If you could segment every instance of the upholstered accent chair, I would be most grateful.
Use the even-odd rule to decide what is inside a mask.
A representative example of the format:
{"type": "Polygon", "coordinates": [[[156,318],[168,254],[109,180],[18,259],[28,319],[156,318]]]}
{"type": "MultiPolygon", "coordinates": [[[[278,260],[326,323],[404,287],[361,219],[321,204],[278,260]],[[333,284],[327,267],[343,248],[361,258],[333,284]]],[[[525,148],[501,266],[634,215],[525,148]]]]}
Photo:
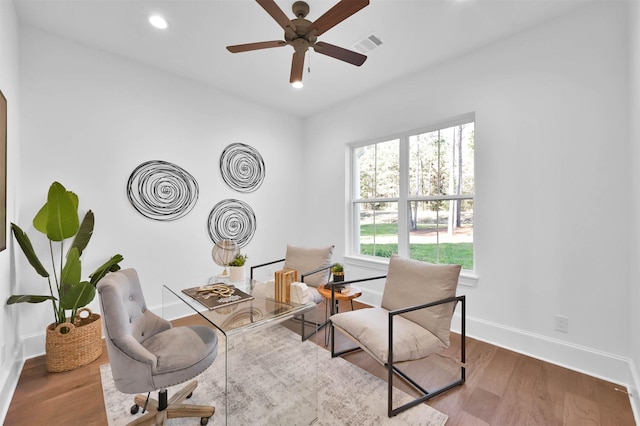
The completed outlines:
{"type": "MultiPolygon", "coordinates": [[[[306,284],[309,298],[318,304],[324,300],[318,291],[317,288],[328,283],[330,278],[331,260],[334,246],[318,247],[305,247],[288,244],[286,250],[285,258],[276,260],[250,267],[250,278],[254,279],[254,272],[256,269],[283,262],[283,268],[291,268],[298,271],[300,281],[306,284]]],[[[300,318],[302,328],[301,331],[302,339],[305,340],[312,336],[318,329],[318,327],[322,328],[324,324],[311,323],[305,320],[304,313],[300,318]],[[305,325],[311,324],[313,329],[308,333],[306,332],[305,325]]]]}
{"type": "Polygon", "coordinates": [[[147,395],[136,395],[130,412],[135,415],[141,407],[149,412],[132,421],[129,425],[163,425],[168,418],[185,417],[200,417],[200,424],[205,426],[216,409],[212,406],[202,406],[182,403],[183,399],[190,398],[197,385],[197,381],[192,381],[169,399],[166,388],[192,379],[209,367],[217,356],[218,339],[213,329],[202,325],[172,327],[171,323],[156,315],[148,309],[142,292],[138,275],[134,268],[109,273],[99,281],[97,285],[103,318],[103,325],[112,373],[116,388],[125,394],[147,393],[147,395]],[[159,400],[149,399],[150,392],[159,390],[159,400]]]}
{"type": "Polygon", "coordinates": [[[380,307],[365,308],[336,314],[330,317],[331,327],[331,347],[332,357],[362,349],[388,369],[388,416],[392,417],[405,410],[421,403],[465,382],[465,296],[455,296],[461,265],[451,265],[434,264],[403,258],[395,255],[390,258],[382,300],[380,307]],[[436,390],[428,390],[409,376],[396,364],[400,362],[418,360],[439,353],[450,346],[450,327],[457,303],[461,303],[461,339],[460,360],[455,360],[460,367],[460,378],[436,390]],[[421,396],[397,408],[392,408],[393,381],[395,374],[419,391],[421,396]],[[339,352],[335,351],[335,333],[337,329],[357,344],[357,347],[339,352]]]}

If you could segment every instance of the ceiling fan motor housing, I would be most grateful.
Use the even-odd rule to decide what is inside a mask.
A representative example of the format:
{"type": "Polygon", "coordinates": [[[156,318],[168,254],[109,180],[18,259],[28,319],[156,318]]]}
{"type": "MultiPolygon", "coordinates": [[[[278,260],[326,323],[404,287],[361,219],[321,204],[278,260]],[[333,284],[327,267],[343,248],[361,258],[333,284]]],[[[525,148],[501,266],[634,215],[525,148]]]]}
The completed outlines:
{"type": "Polygon", "coordinates": [[[298,18],[291,21],[295,25],[296,29],[295,32],[296,36],[293,36],[292,32],[285,31],[285,40],[289,42],[294,40],[298,38],[302,38],[307,40],[311,45],[317,41],[317,36],[307,36],[309,26],[313,23],[303,18],[298,18]]]}

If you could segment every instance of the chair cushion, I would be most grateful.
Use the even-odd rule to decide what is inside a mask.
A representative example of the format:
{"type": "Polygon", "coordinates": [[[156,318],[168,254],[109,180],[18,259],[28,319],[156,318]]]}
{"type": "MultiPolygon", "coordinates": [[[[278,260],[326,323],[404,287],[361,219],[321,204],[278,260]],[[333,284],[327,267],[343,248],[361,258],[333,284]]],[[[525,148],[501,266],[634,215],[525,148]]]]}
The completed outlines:
{"type": "Polygon", "coordinates": [[[157,363],[152,372],[154,382],[158,388],[181,383],[196,376],[206,369],[217,355],[218,339],[214,330],[209,327],[199,325],[175,327],[157,334],[143,342],[143,346],[157,358],[157,363]]]}
{"type": "MultiPolygon", "coordinates": [[[[381,306],[390,311],[436,301],[451,297],[455,297],[461,266],[457,265],[434,264],[400,257],[394,254],[390,260],[381,306]]],[[[402,316],[428,329],[448,347],[451,322],[456,303],[451,303],[427,308],[404,314],[402,316]]]]}
{"type": "MultiPolygon", "coordinates": [[[[331,316],[331,322],[344,332],[359,342],[360,346],[384,364],[388,362],[388,309],[374,307],[344,312],[331,316]]],[[[444,343],[427,329],[397,314],[394,318],[393,331],[393,363],[398,362],[423,358],[438,352],[447,347],[444,343]]]]}
{"type": "Polygon", "coordinates": [[[297,247],[298,246],[287,245],[284,267],[298,270],[298,278],[301,279],[301,275],[322,267],[326,267],[326,269],[317,273],[304,278],[304,283],[311,287],[317,287],[326,284],[329,279],[330,271],[328,268],[331,265],[331,259],[333,251],[333,246],[317,248],[297,247]]]}
{"type": "Polygon", "coordinates": [[[307,289],[307,293],[309,297],[309,301],[310,300],[314,301],[314,303],[318,304],[322,302],[324,299],[320,294],[316,287],[308,287],[307,289]]]}

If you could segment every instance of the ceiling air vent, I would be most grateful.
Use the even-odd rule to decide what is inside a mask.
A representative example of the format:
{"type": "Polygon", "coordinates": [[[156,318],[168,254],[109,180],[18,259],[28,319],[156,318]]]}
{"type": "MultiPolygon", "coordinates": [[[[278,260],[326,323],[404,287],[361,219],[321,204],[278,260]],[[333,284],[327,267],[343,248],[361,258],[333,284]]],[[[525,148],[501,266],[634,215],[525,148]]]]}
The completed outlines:
{"type": "Polygon", "coordinates": [[[374,34],[370,34],[370,35],[366,37],[352,45],[352,48],[360,53],[365,54],[383,44],[382,40],[374,34]]]}

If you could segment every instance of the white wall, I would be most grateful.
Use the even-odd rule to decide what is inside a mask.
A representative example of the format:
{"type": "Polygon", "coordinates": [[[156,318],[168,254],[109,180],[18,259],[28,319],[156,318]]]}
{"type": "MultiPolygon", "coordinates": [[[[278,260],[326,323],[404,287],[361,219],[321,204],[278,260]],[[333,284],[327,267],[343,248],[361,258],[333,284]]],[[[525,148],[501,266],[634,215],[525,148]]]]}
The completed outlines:
{"type": "MultiPolygon", "coordinates": [[[[331,158],[344,156],[345,144],[418,128],[469,112],[476,112],[476,162],[475,241],[478,282],[475,288],[460,287],[468,296],[468,326],[470,335],[619,382],[628,382],[629,326],[630,238],[628,227],[634,218],[630,212],[628,103],[627,22],[625,2],[607,2],[593,5],[460,58],[429,69],[308,119],[305,123],[305,167],[311,180],[306,184],[315,201],[335,199],[333,193],[343,191],[345,178],[342,163],[330,168],[331,158]],[[554,317],[557,313],[569,317],[569,334],[554,331],[554,317]]],[[[345,204],[331,208],[310,208],[309,223],[323,223],[312,230],[318,235],[332,235],[344,244],[337,252],[345,252],[345,204]]],[[[347,261],[347,274],[360,275],[365,273],[347,261]]]]}
{"type": "MultiPolygon", "coordinates": [[[[302,121],[298,118],[239,100],[220,91],[195,83],[23,26],[20,35],[20,65],[22,85],[22,139],[21,212],[18,222],[32,238],[43,261],[48,258],[44,237],[32,228],[31,221],[45,200],[49,185],[56,179],[79,195],[81,212],[91,208],[97,217],[93,237],[83,256],[84,277],[114,253],[124,255],[123,267],[135,267],[141,276],[148,305],[155,310],[162,305],[162,283],[185,287],[206,283],[209,277],[222,271],[211,259],[212,242],[208,234],[207,220],[212,207],[222,199],[236,198],[249,203],[257,217],[257,230],[251,242],[244,249],[252,264],[284,257],[287,242],[299,240],[299,213],[285,206],[300,193],[302,121]],[[163,160],[177,164],[192,174],[199,183],[200,195],[195,208],[184,218],[171,222],[161,222],[142,217],[129,203],[126,193],[127,180],[135,167],[148,160],[163,160]],[[226,186],[220,176],[218,161],[223,148],[234,141],[248,144],[260,151],[266,166],[266,178],[258,190],[249,194],[235,192],[226,186]]],[[[20,334],[26,338],[25,349],[28,356],[44,352],[44,328],[53,320],[49,304],[27,305],[12,306],[31,321],[22,323],[20,334]]],[[[20,292],[44,293],[47,283],[33,271],[20,252],[20,292]]],[[[98,310],[97,298],[91,306],[98,310]]]]}
{"type": "MultiPolygon", "coordinates": [[[[13,3],[0,0],[0,87],[7,101],[7,227],[9,222],[15,221],[19,210],[18,187],[20,155],[19,138],[19,108],[20,110],[18,67],[18,23],[13,3]]],[[[11,266],[14,258],[13,241],[8,226],[7,249],[0,253],[0,307],[0,395],[12,395],[15,386],[23,363],[19,342],[19,334],[17,329],[18,319],[17,313],[3,304],[15,284],[16,272],[11,266]]],[[[11,400],[4,397],[0,401],[0,421],[4,418],[11,400]]]]}

